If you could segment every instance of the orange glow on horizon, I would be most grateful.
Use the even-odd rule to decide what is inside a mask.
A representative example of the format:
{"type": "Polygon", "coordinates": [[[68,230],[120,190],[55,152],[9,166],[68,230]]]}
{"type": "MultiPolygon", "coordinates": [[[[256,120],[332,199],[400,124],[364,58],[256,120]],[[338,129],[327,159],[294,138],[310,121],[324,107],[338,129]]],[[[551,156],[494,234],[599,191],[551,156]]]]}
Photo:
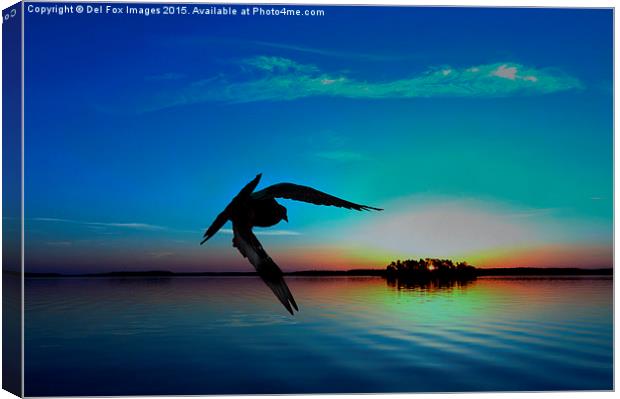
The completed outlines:
{"type": "Polygon", "coordinates": [[[484,268],[501,267],[565,267],[588,268],[607,268],[613,266],[613,247],[602,245],[582,245],[560,244],[550,244],[537,247],[525,248],[501,249],[494,250],[479,254],[472,254],[468,257],[470,263],[478,267],[484,268]]]}
{"type": "Polygon", "coordinates": [[[286,270],[308,270],[312,269],[335,270],[345,270],[361,268],[372,269],[380,269],[385,267],[391,262],[397,260],[427,258],[446,258],[455,261],[465,261],[478,268],[540,267],[608,268],[613,266],[613,248],[605,245],[588,245],[552,244],[537,247],[509,248],[495,249],[487,251],[459,256],[434,256],[415,254],[408,255],[387,253],[386,251],[374,251],[368,248],[341,248],[320,246],[299,248],[289,248],[273,251],[275,258],[286,270]]]}

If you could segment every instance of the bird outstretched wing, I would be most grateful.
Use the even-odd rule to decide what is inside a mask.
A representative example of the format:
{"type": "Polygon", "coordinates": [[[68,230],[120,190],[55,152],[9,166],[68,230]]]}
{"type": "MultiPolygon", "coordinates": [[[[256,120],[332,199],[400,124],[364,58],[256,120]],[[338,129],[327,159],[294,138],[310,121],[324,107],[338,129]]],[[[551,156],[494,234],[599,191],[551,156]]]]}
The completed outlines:
{"type": "Polygon", "coordinates": [[[374,210],[381,211],[382,209],[350,202],[320,191],[306,186],[289,183],[279,183],[256,192],[251,195],[253,199],[283,198],[306,202],[318,205],[334,206],[348,209],[352,209],[360,211],[365,210],[374,210]]]}
{"type": "Polygon", "coordinates": [[[269,257],[256,237],[249,226],[242,226],[233,222],[233,246],[237,248],[242,255],[247,258],[256,269],[259,275],[262,279],[273,292],[290,314],[293,314],[293,308],[298,312],[298,307],[283,277],[283,273],[273,260],[269,257]]]}

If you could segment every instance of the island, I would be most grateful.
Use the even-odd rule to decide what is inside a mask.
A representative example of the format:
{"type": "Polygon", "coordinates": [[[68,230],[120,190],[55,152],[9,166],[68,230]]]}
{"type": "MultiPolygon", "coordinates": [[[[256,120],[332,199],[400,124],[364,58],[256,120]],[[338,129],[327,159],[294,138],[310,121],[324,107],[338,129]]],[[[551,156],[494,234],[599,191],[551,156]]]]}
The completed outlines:
{"type": "Polygon", "coordinates": [[[427,259],[411,260],[411,259],[403,261],[399,260],[391,262],[386,268],[386,275],[389,277],[412,278],[426,279],[431,278],[467,278],[476,276],[477,269],[466,262],[454,262],[448,259],[444,259],[426,258],[427,259]]]}

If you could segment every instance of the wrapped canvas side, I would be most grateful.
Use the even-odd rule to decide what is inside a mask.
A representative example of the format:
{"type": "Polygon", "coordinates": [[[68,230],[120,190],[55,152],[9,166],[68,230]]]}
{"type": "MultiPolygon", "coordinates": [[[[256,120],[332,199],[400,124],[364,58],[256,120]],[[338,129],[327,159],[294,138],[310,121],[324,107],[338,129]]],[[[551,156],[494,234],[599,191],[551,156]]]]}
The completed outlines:
{"type": "Polygon", "coordinates": [[[3,231],[2,248],[2,334],[2,388],[18,396],[22,396],[23,361],[22,363],[23,291],[23,152],[22,127],[23,123],[22,68],[22,25],[22,2],[3,10],[2,34],[2,99],[2,145],[3,149],[2,166],[2,227],[3,231]]]}

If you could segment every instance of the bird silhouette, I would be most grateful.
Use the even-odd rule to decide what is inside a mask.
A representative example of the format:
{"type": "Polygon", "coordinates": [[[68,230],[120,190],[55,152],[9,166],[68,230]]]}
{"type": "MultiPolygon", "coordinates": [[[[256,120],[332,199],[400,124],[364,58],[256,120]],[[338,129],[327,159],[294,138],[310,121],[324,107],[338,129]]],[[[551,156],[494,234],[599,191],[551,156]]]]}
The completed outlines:
{"type": "Polygon", "coordinates": [[[255,268],[262,279],[273,292],[290,314],[294,315],[293,308],[298,312],[298,307],[283,277],[282,271],[266,252],[252,231],[253,227],[272,227],[284,219],[288,223],[287,209],[276,201],[276,197],[306,202],[318,205],[333,206],[360,211],[365,210],[372,210],[381,211],[382,209],[354,203],[336,197],[306,186],[289,183],[274,184],[259,191],[254,192],[263,174],[259,174],[242,189],[216,218],[206,231],[200,244],[202,245],[219,231],[227,221],[231,221],[233,228],[233,245],[255,268]]]}

